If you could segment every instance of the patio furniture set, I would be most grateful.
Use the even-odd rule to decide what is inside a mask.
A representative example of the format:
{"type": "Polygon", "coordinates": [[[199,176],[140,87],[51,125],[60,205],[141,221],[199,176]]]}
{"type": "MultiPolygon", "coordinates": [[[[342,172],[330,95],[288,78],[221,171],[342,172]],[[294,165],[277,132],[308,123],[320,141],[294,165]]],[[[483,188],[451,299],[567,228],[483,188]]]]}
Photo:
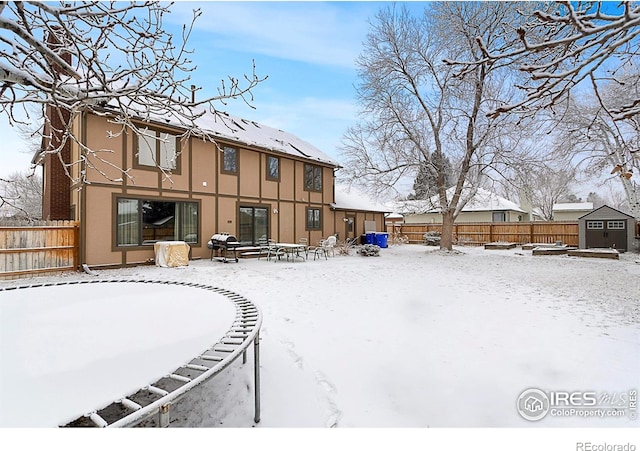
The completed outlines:
{"type": "Polygon", "coordinates": [[[272,240],[260,241],[260,252],[258,258],[265,256],[269,262],[272,258],[275,262],[285,257],[287,261],[295,261],[298,259],[305,261],[309,258],[309,254],[313,254],[314,260],[318,259],[323,255],[326,260],[329,254],[334,255],[334,248],[336,244],[336,236],[330,236],[326,239],[320,241],[318,246],[313,246],[308,244],[308,240],[304,238],[299,239],[298,243],[282,243],[272,240]]]}

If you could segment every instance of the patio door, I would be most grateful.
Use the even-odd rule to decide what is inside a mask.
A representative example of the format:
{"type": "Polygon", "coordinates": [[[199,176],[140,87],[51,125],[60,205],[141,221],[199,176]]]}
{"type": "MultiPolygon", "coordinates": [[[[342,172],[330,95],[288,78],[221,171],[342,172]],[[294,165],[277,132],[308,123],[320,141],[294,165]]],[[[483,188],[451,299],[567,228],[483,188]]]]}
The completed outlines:
{"type": "Polygon", "coordinates": [[[345,235],[346,239],[351,239],[355,238],[355,217],[351,216],[346,216],[345,219],[345,235]]]}
{"type": "Polygon", "coordinates": [[[238,240],[243,245],[256,245],[260,239],[269,239],[268,214],[269,209],[265,207],[241,206],[239,209],[239,233],[238,240]]]}

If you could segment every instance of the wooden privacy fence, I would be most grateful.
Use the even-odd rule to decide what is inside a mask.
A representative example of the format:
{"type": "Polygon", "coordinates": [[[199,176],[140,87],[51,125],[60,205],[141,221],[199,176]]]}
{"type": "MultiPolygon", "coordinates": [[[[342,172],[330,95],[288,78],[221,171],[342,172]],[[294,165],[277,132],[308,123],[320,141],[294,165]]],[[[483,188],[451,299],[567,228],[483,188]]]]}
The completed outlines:
{"type": "MultiPolygon", "coordinates": [[[[520,244],[535,243],[553,243],[560,241],[569,246],[578,246],[578,221],[572,221],[560,222],[552,221],[550,222],[514,222],[492,223],[466,223],[454,224],[453,242],[462,245],[480,245],[493,242],[511,242],[520,244]]],[[[390,234],[399,233],[408,237],[410,243],[424,243],[423,234],[433,231],[441,232],[442,224],[403,224],[388,225],[387,229],[390,234]]]]}
{"type": "Polygon", "coordinates": [[[0,222],[0,279],[9,279],[23,277],[41,273],[74,270],[78,268],[79,240],[79,223],[74,221],[42,221],[37,223],[0,222]]]}

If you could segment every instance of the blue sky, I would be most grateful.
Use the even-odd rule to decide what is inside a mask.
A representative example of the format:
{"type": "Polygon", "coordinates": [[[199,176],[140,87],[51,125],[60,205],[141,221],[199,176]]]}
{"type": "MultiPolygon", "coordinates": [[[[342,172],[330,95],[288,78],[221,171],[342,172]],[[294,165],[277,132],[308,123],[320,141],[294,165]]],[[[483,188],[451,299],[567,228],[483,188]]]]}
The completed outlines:
{"type": "MultiPolygon", "coordinates": [[[[192,58],[198,69],[192,75],[192,83],[203,88],[203,93],[213,93],[223,79],[230,75],[237,77],[252,73],[252,61],[255,61],[257,75],[269,77],[254,90],[253,110],[239,101],[232,101],[222,108],[230,113],[291,132],[308,141],[339,161],[338,147],[345,129],[356,121],[355,85],[357,81],[355,60],[361,51],[369,26],[367,21],[390,2],[206,2],[179,1],[173,5],[171,14],[165,18],[166,28],[179,35],[182,24],[190,21],[193,9],[200,8],[203,13],[197,20],[188,47],[195,51],[192,58]]],[[[4,115],[0,120],[0,130],[5,146],[0,176],[29,167],[30,154],[26,152],[27,146],[8,126],[4,115]]],[[[414,2],[413,6],[421,10],[426,3],[414,2]]]]}

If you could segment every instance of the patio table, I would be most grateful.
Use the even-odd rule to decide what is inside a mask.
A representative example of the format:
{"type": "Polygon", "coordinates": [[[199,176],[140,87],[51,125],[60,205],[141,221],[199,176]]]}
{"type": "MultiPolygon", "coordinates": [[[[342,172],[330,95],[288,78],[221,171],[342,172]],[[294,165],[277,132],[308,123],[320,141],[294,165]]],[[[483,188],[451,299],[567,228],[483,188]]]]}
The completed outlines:
{"type": "Polygon", "coordinates": [[[294,262],[296,257],[303,259],[301,260],[306,260],[306,247],[304,244],[288,243],[276,243],[275,246],[278,250],[284,252],[287,256],[288,261],[290,255],[294,262]]]}

